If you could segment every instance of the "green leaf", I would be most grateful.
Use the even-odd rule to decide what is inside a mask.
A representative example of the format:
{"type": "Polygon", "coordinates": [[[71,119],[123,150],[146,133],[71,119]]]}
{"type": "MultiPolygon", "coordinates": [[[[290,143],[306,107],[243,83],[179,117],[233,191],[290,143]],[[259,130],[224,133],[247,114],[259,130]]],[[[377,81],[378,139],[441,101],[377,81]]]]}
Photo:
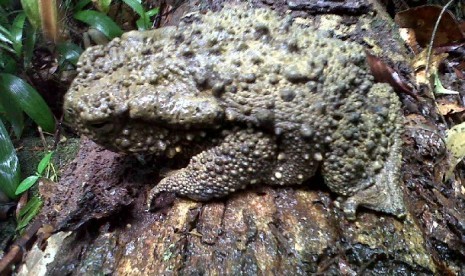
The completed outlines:
{"type": "Polygon", "coordinates": [[[0,71],[7,73],[13,74],[17,73],[18,68],[18,64],[16,60],[14,59],[12,55],[9,54],[2,51],[0,51],[0,71]]]}
{"type": "Polygon", "coordinates": [[[18,224],[16,230],[18,231],[22,229],[27,226],[27,225],[37,214],[39,212],[41,207],[43,203],[41,199],[36,196],[31,198],[31,199],[21,211],[18,220],[18,224]]]}
{"type": "Polygon", "coordinates": [[[74,16],[75,19],[79,20],[88,24],[96,29],[100,31],[106,36],[111,39],[122,35],[123,32],[118,26],[111,18],[100,12],[95,11],[91,10],[85,10],[83,11],[77,12],[74,16]]]}
{"type": "Polygon", "coordinates": [[[94,28],[89,28],[87,32],[88,35],[91,40],[92,41],[99,45],[105,45],[109,40],[103,33],[98,30],[94,28]]]}
{"type": "Polygon", "coordinates": [[[434,74],[434,87],[435,85],[434,92],[436,94],[445,94],[449,95],[458,94],[460,93],[457,91],[451,90],[444,88],[438,76],[438,74],[434,74]]]}
{"type": "Polygon", "coordinates": [[[6,7],[10,7],[12,5],[11,0],[0,0],[0,6],[6,7]]]}
{"type": "Polygon", "coordinates": [[[39,28],[41,25],[40,12],[38,3],[40,2],[36,0],[21,0],[21,4],[26,15],[29,21],[35,30],[39,28]]]}
{"type": "Polygon", "coordinates": [[[69,62],[74,65],[76,66],[77,63],[80,56],[83,51],[79,46],[71,42],[67,41],[63,43],[59,43],[57,46],[57,51],[59,54],[59,66],[62,66],[65,62],[69,62]]]}
{"type": "Polygon", "coordinates": [[[23,208],[21,208],[18,214],[17,219],[17,220],[21,220],[32,208],[33,207],[37,204],[37,201],[40,201],[40,198],[36,196],[34,196],[30,198],[30,199],[23,208]]]}
{"type": "Polygon", "coordinates": [[[75,13],[79,12],[86,6],[90,3],[91,3],[92,0],[80,0],[74,7],[74,11],[75,13]]]}
{"type": "Polygon", "coordinates": [[[140,1],[138,0],[123,0],[124,4],[125,3],[133,9],[140,17],[136,22],[137,25],[139,30],[145,30],[150,28],[151,27],[150,16],[152,16],[152,12],[154,14],[158,13],[158,7],[157,9],[153,9],[147,12],[145,12],[144,8],[140,1]]]}
{"type": "Polygon", "coordinates": [[[147,17],[143,16],[145,17],[140,17],[136,22],[136,23],[138,30],[147,30],[149,28],[150,22],[148,22],[147,17]]]}
{"type": "Polygon", "coordinates": [[[13,47],[18,57],[21,57],[22,53],[23,41],[22,43],[23,33],[23,28],[24,30],[26,16],[24,12],[20,12],[16,17],[13,22],[11,29],[11,36],[13,43],[13,47]]]}
{"type": "Polygon", "coordinates": [[[53,132],[55,128],[55,121],[51,111],[38,92],[31,86],[23,80],[13,75],[1,73],[0,76],[0,93],[8,93],[10,98],[14,100],[29,117],[43,129],[48,132],[53,132]]]}
{"type": "Polygon", "coordinates": [[[13,48],[8,46],[9,45],[4,44],[0,44],[0,48],[4,48],[3,49],[14,54],[16,54],[14,49],[13,48]]]}
{"type": "Polygon", "coordinates": [[[134,0],[123,0],[123,2],[127,4],[129,6],[140,16],[146,15],[145,14],[144,9],[140,1],[134,0]]]}
{"type": "Polygon", "coordinates": [[[158,14],[159,13],[159,9],[158,7],[153,9],[152,9],[146,12],[146,15],[150,17],[158,14]]]}
{"type": "Polygon", "coordinates": [[[1,41],[8,44],[13,44],[12,37],[10,31],[8,30],[4,27],[0,25],[0,41],[1,41]]]}
{"type": "Polygon", "coordinates": [[[42,175],[43,172],[47,167],[50,163],[51,158],[54,152],[52,151],[48,153],[41,159],[41,160],[38,165],[37,170],[38,174],[41,175],[42,175]]]}
{"type": "Polygon", "coordinates": [[[0,0],[0,25],[2,25],[4,26],[9,23],[8,16],[8,12],[4,8],[10,6],[10,0],[0,0]]]}
{"type": "Polygon", "coordinates": [[[94,1],[94,2],[96,6],[97,6],[98,10],[106,14],[107,14],[110,8],[111,2],[111,0],[98,0],[94,1]]]}
{"type": "Polygon", "coordinates": [[[24,42],[24,48],[23,53],[24,59],[24,68],[30,68],[32,58],[37,36],[36,37],[37,30],[32,28],[27,28],[25,29],[24,42]]]}
{"type": "Polygon", "coordinates": [[[15,192],[20,180],[20,167],[18,159],[15,150],[11,141],[9,137],[6,129],[1,120],[0,123],[0,188],[6,195],[12,199],[17,199],[15,192]]]}
{"type": "Polygon", "coordinates": [[[17,138],[20,138],[24,127],[24,117],[23,112],[18,104],[12,99],[10,97],[8,93],[2,93],[0,90],[0,103],[2,106],[5,112],[5,117],[11,125],[15,134],[17,138]]]}
{"type": "Polygon", "coordinates": [[[37,175],[33,175],[31,176],[30,176],[25,179],[20,183],[15,192],[16,195],[20,195],[22,193],[26,191],[36,183],[39,178],[39,176],[37,175]]]}

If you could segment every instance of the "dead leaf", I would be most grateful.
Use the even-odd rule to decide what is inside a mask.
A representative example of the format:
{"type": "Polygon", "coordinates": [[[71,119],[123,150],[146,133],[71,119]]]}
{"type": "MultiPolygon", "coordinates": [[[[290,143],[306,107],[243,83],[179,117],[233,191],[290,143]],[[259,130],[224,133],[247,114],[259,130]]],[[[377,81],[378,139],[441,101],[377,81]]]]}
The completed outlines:
{"type": "Polygon", "coordinates": [[[444,46],[435,47],[434,50],[437,53],[448,53],[456,51],[460,49],[463,49],[463,47],[465,44],[465,42],[458,42],[460,43],[455,43],[443,45],[444,46]]]}
{"type": "Polygon", "coordinates": [[[373,55],[368,52],[366,52],[368,64],[369,64],[371,72],[374,77],[376,81],[389,84],[396,90],[410,95],[416,98],[416,96],[413,92],[411,87],[405,82],[401,79],[399,74],[393,69],[377,57],[373,55]]]}
{"type": "Polygon", "coordinates": [[[415,54],[417,54],[422,51],[421,50],[420,46],[418,45],[414,30],[411,28],[399,28],[399,34],[401,37],[403,39],[413,52],[415,54]]]}
{"type": "Polygon", "coordinates": [[[454,67],[453,69],[457,77],[458,78],[464,80],[465,78],[465,76],[463,72],[458,68],[456,68],[454,67]]]}
{"type": "Polygon", "coordinates": [[[438,108],[441,115],[448,115],[465,111],[465,107],[461,106],[460,106],[456,103],[438,103],[438,108]]]}
{"type": "Polygon", "coordinates": [[[415,72],[415,77],[417,84],[425,84],[429,85],[429,81],[430,77],[438,71],[439,66],[449,55],[446,53],[436,54],[438,53],[433,52],[430,59],[428,76],[425,75],[426,66],[427,62],[427,49],[424,49],[419,55],[415,56],[412,62],[412,66],[415,72]]]}
{"type": "Polygon", "coordinates": [[[459,25],[459,29],[460,28],[462,32],[465,32],[465,22],[462,21],[459,25]]]}
{"type": "Polygon", "coordinates": [[[19,216],[19,214],[22,208],[25,207],[28,201],[28,193],[23,193],[18,201],[18,205],[17,203],[15,214],[17,219],[19,216]]]}
{"type": "MultiPolygon", "coordinates": [[[[414,29],[416,40],[421,47],[426,47],[430,42],[435,24],[442,9],[442,6],[430,5],[425,5],[416,7],[397,13],[395,17],[395,21],[400,27],[414,29]]],[[[443,15],[438,27],[438,29],[434,41],[433,46],[437,46],[462,41],[464,37],[459,24],[452,13],[450,11],[446,11],[443,15]]]]}

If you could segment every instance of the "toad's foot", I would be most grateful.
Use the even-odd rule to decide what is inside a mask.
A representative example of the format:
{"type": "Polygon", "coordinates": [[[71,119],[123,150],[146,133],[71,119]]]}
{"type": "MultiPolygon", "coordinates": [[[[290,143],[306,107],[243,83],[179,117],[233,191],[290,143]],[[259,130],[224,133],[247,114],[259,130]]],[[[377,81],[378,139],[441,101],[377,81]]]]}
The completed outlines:
{"type": "Polygon", "coordinates": [[[232,133],[227,136],[221,144],[197,155],[192,158],[188,166],[175,172],[169,176],[161,180],[159,184],[151,190],[148,199],[148,206],[150,210],[157,209],[159,200],[158,197],[162,196],[167,193],[173,193],[200,201],[204,201],[225,196],[249,185],[255,184],[263,181],[263,177],[270,174],[273,165],[276,158],[276,143],[273,138],[262,133],[250,129],[232,133]]]}
{"type": "MultiPolygon", "coordinates": [[[[373,210],[390,213],[402,218],[405,211],[402,191],[400,187],[401,181],[401,176],[400,172],[401,164],[402,141],[401,137],[402,129],[400,115],[400,105],[394,92],[390,89],[386,89],[385,84],[378,84],[372,87],[363,103],[363,112],[356,111],[357,116],[352,118],[348,116],[339,121],[339,127],[332,137],[332,141],[323,164],[323,174],[326,183],[332,191],[339,194],[347,199],[343,206],[347,219],[355,219],[355,213],[358,206],[363,206],[373,210]],[[367,130],[365,134],[358,131],[362,127],[367,130]]],[[[349,113],[352,106],[346,106],[344,112],[349,113]]]]}
{"type": "Polygon", "coordinates": [[[403,199],[402,191],[399,185],[401,182],[400,168],[401,162],[401,155],[400,140],[397,140],[392,147],[388,158],[380,172],[375,176],[375,184],[357,192],[346,200],[343,205],[343,210],[347,218],[353,220],[355,218],[357,206],[364,206],[373,210],[381,211],[393,214],[399,218],[405,217],[405,207],[403,199]]]}

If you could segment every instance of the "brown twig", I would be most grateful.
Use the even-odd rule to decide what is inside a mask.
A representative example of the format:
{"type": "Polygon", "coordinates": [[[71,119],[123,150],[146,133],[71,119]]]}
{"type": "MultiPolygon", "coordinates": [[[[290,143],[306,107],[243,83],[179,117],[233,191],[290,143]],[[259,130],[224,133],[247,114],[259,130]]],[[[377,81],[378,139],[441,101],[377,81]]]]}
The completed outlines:
{"type": "Polygon", "coordinates": [[[22,254],[27,245],[34,239],[37,232],[43,224],[41,218],[37,218],[27,229],[23,235],[13,244],[8,252],[4,256],[0,261],[0,275],[8,275],[13,265],[22,259],[22,254]]]}
{"type": "Polygon", "coordinates": [[[428,76],[429,70],[429,66],[431,59],[432,50],[438,27],[443,15],[449,6],[450,5],[451,5],[454,0],[450,0],[442,9],[439,15],[434,27],[429,45],[428,45],[426,69],[425,70],[425,75],[428,76]]]}
{"type": "MultiPolygon", "coordinates": [[[[432,34],[430,42],[428,46],[427,57],[426,62],[425,75],[428,79],[430,84],[429,87],[432,89],[431,94],[436,110],[440,110],[439,109],[434,93],[434,85],[432,85],[431,80],[428,76],[431,59],[432,51],[434,40],[435,39],[438,27],[443,15],[447,9],[452,3],[455,0],[450,0],[442,9],[435,24],[432,34]]],[[[448,125],[447,124],[443,115],[439,116],[441,120],[444,125],[448,125]]]]}

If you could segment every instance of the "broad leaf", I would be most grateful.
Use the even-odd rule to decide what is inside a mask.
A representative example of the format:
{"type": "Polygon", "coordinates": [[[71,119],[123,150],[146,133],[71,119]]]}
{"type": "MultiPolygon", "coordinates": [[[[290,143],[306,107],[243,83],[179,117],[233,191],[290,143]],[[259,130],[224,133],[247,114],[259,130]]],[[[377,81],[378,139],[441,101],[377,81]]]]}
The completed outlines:
{"type": "Polygon", "coordinates": [[[75,19],[79,20],[88,24],[96,29],[100,31],[106,36],[111,39],[122,35],[123,32],[118,26],[111,18],[100,12],[95,11],[91,10],[85,10],[83,11],[77,12],[74,16],[75,19]]]}
{"type": "Polygon", "coordinates": [[[24,117],[23,112],[20,107],[11,97],[9,93],[3,93],[0,89],[0,104],[5,112],[4,115],[7,120],[11,125],[13,129],[14,133],[17,138],[21,137],[24,126],[24,117]]]}
{"type": "Polygon", "coordinates": [[[127,4],[129,6],[140,16],[146,15],[145,14],[144,9],[140,1],[136,0],[123,0],[123,2],[127,4]]]}
{"type": "MultiPolygon", "coordinates": [[[[6,53],[2,51],[0,51],[0,71],[5,73],[16,74],[18,70],[18,64],[17,62],[12,55],[6,53]]],[[[10,49],[14,51],[12,48],[10,49]]]]}
{"type": "Polygon", "coordinates": [[[26,16],[24,12],[20,12],[16,17],[13,22],[11,30],[11,36],[13,43],[13,47],[15,51],[17,56],[20,57],[22,54],[22,50],[23,44],[22,40],[23,36],[23,28],[24,30],[26,16]]]}
{"type": "Polygon", "coordinates": [[[150,23],[147,17],[143,16],[144,17],[140,17],[136,22],[136,23],[138,30],[146,30],[150,28],[150,23]]]}
{"type": "Polygon", "coordinates": [[[8,30],[4,27],[0,25],[0,41],[9,44],[13,44],[10,31],[8,30]]]}
{"type": "Polygon", "coordinates": [[[55,128],[55,122],[51,111],[38,92],[31,86],[23,80],[11,74],[0,74],[0,93],[7,93],[11,99],[15,101],[28,116],[43,129],[48,132],[53,132],[55,128]]]}
{"type": "Polygon", "coordinates": [[[10,0],[0,0],[0,6],[2,6],[6,7],[11,5],[10,0]]]}
{"type": "Polygon", "coordinates": [[[100,11],[106,14],[107,14],[110,9],[111,1],[112,0],[94,0],[94,3],[98,9],[100,11]]]}
{"type": "Polygon", "coordinates": [[[43,203],[41,199],[40,198],[35,196],[31,198],[31,199],[26,205],[20,212],[20,215],[18,219],[18,224],[16,230],[20,230],[27,226],[27,225],[37,214],[40,210],[41,207],[43,203]]]}
{"type": "Polygon", "coordinates": [[[8,45],[1,43],[0,44],[0,48],[1,48],[11,53],[16,54],[14,49],[8,45]]]}
{"type": "Polygon", "coordinates": [[[38,29],[41,25],[40,15],[39,6],[39,1],[35,0],[21,0],[21,4],[26,15],[29,21],[33,27],[34,29],[38,29]]]}
{"type": "Polygon", "coordinates": [[[159,12],[159,8],[157,7],[158,8],[154,8],[146,12],[145,14],[150,17],[158,14],[159,12]]]}
{"type": "Polygon", "coordinates": [[[20,167],[16,152],[10,139],[7,131],[5,127],[0,120],[0,188],[6,195],[12,199],[17,198],[15,192],[20,180],[20,167]]]}
{"type": "Polygon", "coordinates": [[[5,9],[5,7],[7,7],[11,5],[10,0],[0,0],[0,25],[6,26],[9,22],[8,16],[8,12],[5,9]]]}
{"type": "Polygon", "coordinates": [[[24,38],[24,44],[23,42],[24,48],[23,52],[24,60],[24,68],[30,68],[32,58],[35,44],[37,36],[36,37],[37,30],[32,28],[26,28],[24,38]]]}
{"type": "Polygon", "coordinates": [[[78,60],[80,56],[83,51],[79,46],[71,42],[67,41],[68,42],[61,43],[57,45],[57,50],[60,56],[59,59],[59,66],[62,66],[66,61],[76,66],[78,60]]]}
{"type": "Polygon", "coordinates": [[[136,22],[137,26],[139,30],[145,30],[150,28],[151,26],[150,17],[158,13],[158,8],[152,9],[146,12],[140,0],[123,0],[124,4],[125,3],[133,9],[140,17],[136,22]]]}
{"type": "Polygon", "coordinates": [[[74,7],[74,11],[75,13],[79,12],[86,6],[93,1],[91,0],[82,0],[78,1],[74,7]]]}
{"type": "Polygon", "coordinates": [[[38,165],[37,171],[39,175],[42,175],[43,172],[47,167],[50,163],[51,158],[54,152],[53,151],[48,153],[41,159],[41,160],[38,165]]]}
{"type": "Polygon", "coordinates": [[[21,208],[18,214],[17,219],[18,220],[19,220],[25,216],[34,206],[39,200],[40,202],[40,198],[36,196],[34,196],[30,198],[30,199],[23,208],[21,208]]]}
{"type": "Polygon", "coordinates": [[[26,191],[36,183],[39,178],[39,176],[37,175],[33,175],[31,176],[30,176],[25,179],[20,183],[15,192],[16,195],[20,195],[22,193],[26,191]]]}

